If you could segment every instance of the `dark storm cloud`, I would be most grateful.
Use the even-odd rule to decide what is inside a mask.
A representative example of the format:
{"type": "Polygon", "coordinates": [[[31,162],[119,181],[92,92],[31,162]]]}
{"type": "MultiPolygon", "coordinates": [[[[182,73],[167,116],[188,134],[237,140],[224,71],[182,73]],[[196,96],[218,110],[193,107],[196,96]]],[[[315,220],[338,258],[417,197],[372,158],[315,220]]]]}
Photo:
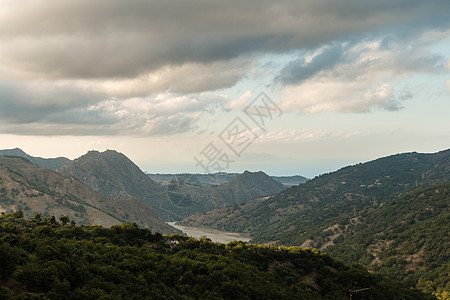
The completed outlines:
{"type": "Polygon", "coordinates": [[[447,13],[450,9],[450,1],[372,1],[363,3],[357,0],[343,1],[224,1],[199,0],[193,1],[145,1],[137,0],[123,1],[117,0],[89,1],[85,0],[73,1],[65,0],[59,1],[40,0],[36,1],[10,1],[2,10],[0,17],[0,38],[3,42],[0,52],[8,57],[8,62],[16,64],[21,68],[41,73],[47,76],[70,78],[94,78],[131,77],[154,70],[166,65],[177,65],[189,62],[209,62],[229,59],[252,53],[289,51],[294,49],[312,49],[324,43],[370,32],[374,32],[396,28],[406,34],[415,33],[429,27],[446,27],[448,23],[447,13]]]}
{"type": "Polygon", "coordinates": [[[0,81],[0,91],[1,95],[0,108],[0,117],[3,122],[16,123],[32,123],[38,121],[50,121],[51,119],[60,118],[66,123],[78,123],[82,122],[95,123],[100,119],[95,116],[86,115],[82,119],[79,112],[86,109],[88,105],[101,100],[105,95],[100,94],[78,88],[69,84],[37,83],[19,83],[8,81],[0,81]]]}
{"type": "Polygon", "coordinates": [[[235,86],[242,79],[256,80],[252,72],[262,55],[273,55],[278,73],[277,81],[287,88],[292,88],[291,94],[314,92],[314,99],[307,103],[296,101],[293,95],[286,105],[286,109],[312,111],[369,111],[375,106],[394,111],[400,107],[394,92],[384,85],[383,79],[422,71],[433,72],[443,64],[441,56],[432,54],[427,45],[409,44],[424,32],[449,28],[450,1],[365,1],[355,0],[333,1],[264,1],[244,0],[240,1],[106,0],[34,0],[30,1],[0,1],[0,132],[27,134],[129,134],[152,135],[177,133],[193,129],[200,114],[218,107],[226,108],[229,98],[205,93],[235,86]],[[361,51],[350,48],[368,41],[381,39],[382,43],[375,56],[381,59],[360,61],[364,51],[374,51],[363,45],[361,51]],[[316,55],[309,61],[300,56],[283,67],[276,54],[312,53],[316,55]],[[323,74],[325,91],[334,93],[325,96],[323,86],[302,86],[306,81],[323,74]],[[359,98],[353,95],[364,95],[362,105],[359,98]],[[348,104],[349,95],[355,98],[348,104]]]}
{"type": "Polygon", "coordinates": [[[110,98],[106,95],[68,83],[56,85],[45,82],[32,82],[19,84],[7,81],[0,81],[0,131],[4,133],[13,133],[29,135],[115,135],[120,134],[161,135],[178,133],[188,131],[195,128],[199,113],[206,111],[213,111],[213,107],[219,107],[225,104],[225,98],[205,93],[194,96],[180,96],[169,94],[160,95],[156,97],[120,99],[116,98],[110,98]]]}
{"type": "Polygon", "coordinates": [[[445,57],[439,54],[431,53],[426,49],[415,41],[405,41],[404,38],[397,40],[388,37],[374,42],[379,43],[375,48],[372,44],[372,48],[363,45],[371,40],[335,43],[318,51],[319,53],[313,55],[311,59],[306,60],[303,54],[298,58],[291,61],[283,68],[275,78],[274,82],[286,85],[297,85],[316,76],[321,72],[329,72],[325,76],[337,78],[343,76],[342,71],[337,70],[336,65],[346,66],[345,77],[351,80],[356,80],[357,76],[363,74],[369,74],[376,69],[390,70],[398,74],[402,74],[418,72],[441,72],[445,70],[445,57]],[[384,54],[374,59],[375,55],[370,59],[362,59],[366,54],[375,51],[384,54]]]}

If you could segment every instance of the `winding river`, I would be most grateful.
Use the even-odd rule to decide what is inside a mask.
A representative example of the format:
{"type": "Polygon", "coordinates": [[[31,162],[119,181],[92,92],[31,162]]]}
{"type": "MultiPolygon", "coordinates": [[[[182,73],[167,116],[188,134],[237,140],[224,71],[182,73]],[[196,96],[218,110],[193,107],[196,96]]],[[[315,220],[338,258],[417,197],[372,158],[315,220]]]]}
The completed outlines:
{"type": "Polygon", "coordinates": [[[210,239],[214,242],[224,243],[228,243],[235,240],[240,240],[246,242],[251,241],[249,235],[238,233],[222,231],[214,229],[207,228],[201,227],[195,227],[176,225],[176,222],[168,222],[166,223],[180,230],[187,235],[195,238],[199,238],[205,236],[210,239]]]}

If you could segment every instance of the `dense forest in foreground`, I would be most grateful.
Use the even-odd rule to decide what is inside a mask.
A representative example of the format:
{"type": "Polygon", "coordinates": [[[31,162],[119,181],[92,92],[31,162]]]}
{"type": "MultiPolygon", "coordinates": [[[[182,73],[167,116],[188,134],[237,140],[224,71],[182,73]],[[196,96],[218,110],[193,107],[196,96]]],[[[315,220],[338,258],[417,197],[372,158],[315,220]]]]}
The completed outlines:
{"type": "Polygon", "coordinates": [[[432,299],[432,295],[425,295],[400,283],[366,271],[363,267],[357,265],[347,266],[312,248],[306,249],[295,247],[274,247],[255,245],[247,245],[242,242],[233,242],[226,245],[213,243],[205,237],[199,240],[176,235],[166,236],[143,229],[132,223],[126,223],[108,228],[97,226],[77,226],[66,217],[61,217],[58,222],[55,217],[41,218],[40,213],[28,220],[23,219],[23,214],[19,211],[12,214],[0,214],[0,299],[348,299],[350,290],[366,289],[359,292],[353,292],[353,299],[432,299]]]}

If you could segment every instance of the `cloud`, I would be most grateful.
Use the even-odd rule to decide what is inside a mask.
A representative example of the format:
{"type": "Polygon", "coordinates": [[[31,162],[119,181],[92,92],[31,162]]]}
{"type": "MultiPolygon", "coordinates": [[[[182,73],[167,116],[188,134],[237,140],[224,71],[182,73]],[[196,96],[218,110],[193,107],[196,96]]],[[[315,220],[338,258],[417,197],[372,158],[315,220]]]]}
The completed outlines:
{"type": "Polygon", "coordinates": [[[94,92],[79,85],[72,85],[68,83],[52,84],[44,82],[33,82],[23,85],[7,82],[0,82],[0,89],[2,96],[0,103],[0,130],[5,133],[32,135],[116,135],[120,134],[141,135],[153,135],[174,134],[195,129],[195,124],[201,114],[207,112],[213,113],[215,109],[226,106],[228,100],[226,96],[209,93],[201,93],[197,95],[181,96],[170,93],[160,93],[153,96],[121,99],[109,97],[102,93],[94,92]]]}
{"type": "Polygon", "coordinates": [[[94,106],[89,107],[89,110],[99,113],[100,112],[116,117],[118,121],[115,125],[119,133],[124,134],[147,135],[166,135],[180,133],[196,129],[196,122],[201,114],[206,111],[214,112],[214,108],[222,106],[226,103],[227,99],[225,96],[205,93],[199,95],[195,98],[188,96],[179,96],[167,93],[165,94],[160,94],[155,97],[141,98],[132,98],[125,100],[112,100],[104,101],[94,106]]]}
{"type": "MultiPolygon", "coordinates": [[[[94,103],[101,100],[105,95],[80,87],[68,82],[42,82],[38,81],[28,82],[22,82],[0,81],[0,92],[1,96],[0,107],[0,116],[2,122],[21,123],[27,123],[49,120],[56,117],[57,114],[64,111],[74,111],[81,110],[90,103],[94,103]]],[[[82,121],[88,121],[88,115],[82,121]]]]}
{"type": "Polygon", "coordinates": [[[335,112],[368,112],[378,109],[393,111],[403,108],[401,102],[414,96],[413,89],[394,90],[393,82],[401,82],[416,74],[441,73],[445,71],[445,60],[443,56],[433,53],[428,50],[429,45],[423,45],[419,42],[407,44],[393,41],[388,38],[370,39],[351,43],[344,42],[340,45],[317,50],[309,61],[297,59],[290,62],[283,68],[274,82],[284,84],[279,102],[282,109],[286,111],[296,111],[304,113],[316,113],[328,111],[335,112]]]}
{"type": "Polygon", "coordinates": [[[428,2],[420,1],[385,1],[369,2],[362,6],[358,0],[350,0],[338,3],[334,1],[285,1],[281,2],[244,0],[232,5],[225,1],[196,0],[192,1],[148,1],[132,0],[124,2],[119,0],[79,1],[63,0],[59,1],[38,0],[34,1],[4,1],[0,11],[1,64],[13,65],[18,68],[32,71],[51,78],[134,78],[167,66],[176,66],[192,63],[211,63],[263,52],[278,53],[298,49],[313,49],[330,41],[353,37],[368,32],[379,32],[397,27],[410,33],[434,26],[445,26],[449,23],[446,12],[450,9],[449,1],[428,2]]]}
{"type": "Polygon", "coordinates": [[[234,3],[204,0],[180,1],[60,0],[0,1],[0,128],[2,132],[49,135],[58,134],[78,135],[91,134],[108,135],[127,134],[148,135],[173,134],[194,129],[202,113],[211,112],[216,108],[227,110],[241,107],[251,95],[249,88],[259,86],[280,88],[282,110],[312,113],[325,111],[344,112],[364,112],[376,109],[401,110],[403,100],[414,96],[414,88],[408,91],[398,90],[396,84],[408,76],[440,70],[443,58],[430,52],[430,44],[449,36],[449,1],[372,1],[361,5],[358,0],[332,1],[261,1],[245,0],[234,3]],[[232,94],[248,92],[236,99],[223,94],[223,90],[239,86],[232,94]],[[269,69],[257,68],[262,56],[273,63],[269,69]]]}
{"type": "Polygon", "coordinates": [[[332,69],[336,64],[344,62],[343,51],[343,45],[338,44],[325,48],[320,53],[306,59],[301,57],[291,62],[281,70],[279,75],[275,79],[275,81],[288,85],[293,84],[297,84],[315,75],[320,72],[332,69]]]}
{"type": "Polygon", "coordinates": [[[339,138],[340,139],[344,138],[344,139],[353,137],[358,136],[362,136],[366,134],[356,131],[349,132],[341,131],[317,130],[304,130],[291,130],[271,131],[259,136],[256,142],[266,143],[279,142],[285,143],[303,141],[314,141],[318,140],[339,138]]]}
{"type": "Polygon", "coordinates": [[[220,61],[207,64],[191,63],[175,66],[165,66],[153,72],[143,74],[136,78],[124,79],[102,80],[97,80],[91,81],[85,80],[83,84],[106,94],[116,97],[123,98],[141,96],[145,96],[152,93],[165,92],[190,94],[231,87],[236,84],[247,71],[251,62],[245,59],[237,59],[227,62],[220,61]]]}
{"type": "Polygon", "coordinates": [[[231,100],[228,105],[228,109],[242,109],[247,106],[249,102],[254,96],[252,92],[248,90],[244,93],[238,98],[234,99],[231,100]]]}

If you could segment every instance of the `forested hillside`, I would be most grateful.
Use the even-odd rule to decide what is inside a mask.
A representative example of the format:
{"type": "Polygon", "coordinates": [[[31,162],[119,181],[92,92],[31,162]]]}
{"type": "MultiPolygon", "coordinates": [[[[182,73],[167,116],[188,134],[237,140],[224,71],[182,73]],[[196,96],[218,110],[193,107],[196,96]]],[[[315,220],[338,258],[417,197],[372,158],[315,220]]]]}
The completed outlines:
{"type": "Polygon", "coordinates": [[[425,186],[450,180],[450,149],[433,154],[409,153],[394,155],[369,162],[346,167],[334,172],[319,176],[303,184],[293,187],[273,196],[251,200],[242,205],[226,208],[192,216],[183,220],[182,225],[202,226],[231,231],[252,233],[256,242],[272,242],[281,245],[301,245],[310,239],[309,231],[321,228],[326,229],[330,220],[344,214],[356,214],[368,207],[374,206],[391,199],[400,194],[421,186],[425,186]]]}
{"type": "Polygon", "coordinates": [[[196,240],[180,236],[165,237],[129,223],[109,228],[94,226],[74,226],[65,218],[60,224],[52,217],[41,219],[39,215],[28,220],[22,219],[20,213],[0,216],[0,298],[5,299],[197,299],[349,299],[349,290],[367,289],[358,293],[353,293],[353,299],[432,299],[431,295],[425,295],[398,282],[370,273],[358,266],[349,267],[314,249],[308,249],[246,245],[241,242],[233,242],[226,245],[212,243],[206,239],[196,240]]]}
{"type": "MultiPolygon", "coordinates": [[[[418,287],[428,292],[435,292],[444,298],[450,296],[450,182],[425,188],[420,188],[395,199],[388,201],[377,207],[369,208],[355,217],[347,216],[342,216],[333,221],[334,225],[320,235],[324,242],[331,244],[325,251],[333,257],[341,259],[348,263],[357,262],[375,271],[395,279],[402,280],[409,285],[418,287]]],[[[314,236],[319,236],[317,232],[314,236]]]]}
{"type": "Polygon", "coordinates": [[[435,154],[423,154],[411,153],[392,156],[364,164],[347,167],[333,173],[323,175],[272,197],[255,199],[243,205],[217,210],[201,215],[195,215],[185,219],[181,224],[212,227],[226,230],[251,233],[254,241],[280,245],[294,245],[319,248],[348,263],[359,263],[386,275],[427,291],[445,295],[450,291],[449,280],[450,236],[449,207],[450,151],[446,150],[435,154]]]}

